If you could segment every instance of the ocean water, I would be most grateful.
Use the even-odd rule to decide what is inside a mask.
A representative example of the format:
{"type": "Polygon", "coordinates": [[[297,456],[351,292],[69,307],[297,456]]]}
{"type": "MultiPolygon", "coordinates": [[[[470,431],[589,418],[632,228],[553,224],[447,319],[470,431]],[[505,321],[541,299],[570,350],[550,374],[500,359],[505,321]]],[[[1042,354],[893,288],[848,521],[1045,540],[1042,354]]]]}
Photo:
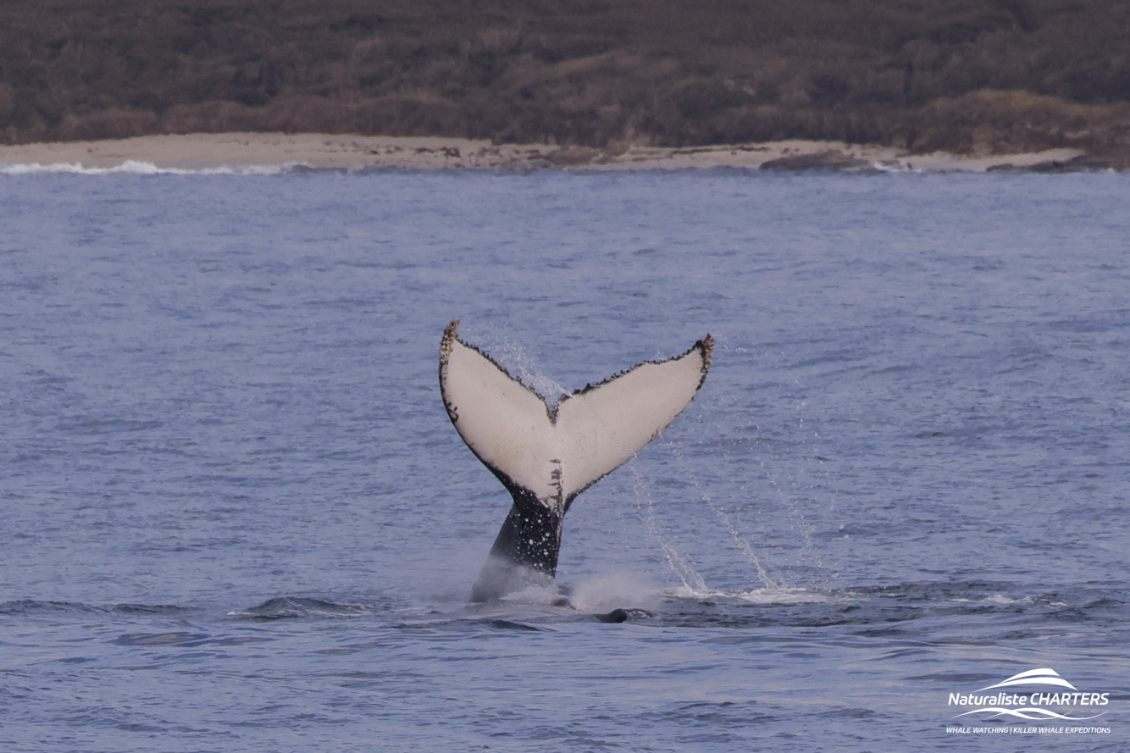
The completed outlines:
{"type": "Polygon", "coordinates": [[[276,175],[0,174],[0,751],[759,751],[1124,750],[1130,743],[1130,240],[1130,178],[1120,175],[769,175],[741,172],[562,174],[284,172],[276,175]],[[469,588],[511,501],[455,434],[437,396],[437,346],[445,324],[458,317],[462,334],[544,389],[577,387],[639,361],[681,352],[708,331],[717,339],[713,370],[693,406],[636,459],[581,496],[568,515],[558,575],[574,607],[552,606],[552,594],[532,590],[495,604],[468,605],[469,588]],[[1033,668],[1053,668],[1077,689],[1110,694],[1094,731],[1007,735],[1017,720],[965,716],[947,700],[1033,668]]]}

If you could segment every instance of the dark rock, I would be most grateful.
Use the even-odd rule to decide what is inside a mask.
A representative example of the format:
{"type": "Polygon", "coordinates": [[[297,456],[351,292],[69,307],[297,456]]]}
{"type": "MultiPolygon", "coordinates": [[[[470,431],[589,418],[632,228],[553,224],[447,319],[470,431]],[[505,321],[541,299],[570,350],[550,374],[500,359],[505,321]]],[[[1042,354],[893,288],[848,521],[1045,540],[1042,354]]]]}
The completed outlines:
{"type": "Polygon", "coordinates": [[[848,170],[852,171],[873,170],[873,165],[869,162],[846,154],[838,150],[828,150],[820,152],[807,154],[790,155],[767,161],[761,165],[761,170],[790,170],[794,171],[813,170],[848,170]]]}

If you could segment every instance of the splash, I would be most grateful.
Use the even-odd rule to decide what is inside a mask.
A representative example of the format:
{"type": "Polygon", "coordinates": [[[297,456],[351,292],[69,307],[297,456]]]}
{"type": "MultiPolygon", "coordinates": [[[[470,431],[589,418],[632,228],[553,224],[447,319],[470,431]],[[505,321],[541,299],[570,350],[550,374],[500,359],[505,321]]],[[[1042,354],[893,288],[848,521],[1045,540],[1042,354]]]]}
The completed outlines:
{"type": "Polygon", "coordinates": [[[691,487],[701,490],[699,494],[700,501],[706,505],[725,528],[733,544],[739,551],[761,581],[766,587],[772,589],[780,587],[779,583],[771,577],[746,537],[741,534],[732,517],[714,498],[707,490],[707,485],[699,482],[681,447],[674,447],[674,455],[680,466],[680,474],[689,481],[691,487]]]}
{"type": "Polygon", "coordinates": [[[851,600],[848,596],[827,593],[799,587],[774,586],[743,591],[730,591],[718,589],[691,590],[683,588],[676,588],[665,593],[669,598],[683,599],[738,602],[760,605],[781,605],[837,603],[851,600]]]}
{"type": "Polygon", "coordinates": [[[555,583],[547,584],[531,584],[512,592],[506,594],[500,597],[499,602],[548,607],[562,606],[564,598],[555,583]]]}
{"type": "Polygon", "coordinates": [[[618,609],[641,610],[653,611],[658,605],[663,595],[663,589],[636,573],[622,572],[603,575],[585,580],[575,585],[570,599],[571,603],[578,611],[591,613],[606,612],[618,609]]]}
{"type": "Polygon", "coordinates": [[[708,591],[705,581],[694,567],[663,534],[659,529],[655,513],[653,496],[634,459],[627,466],[632,476],[633,486],[634,507],[640,515],[649,536],[658,543],[664,553],[669,569],[681,580],[683,587],[691,591],[708,591]]]}
{"type": "Polygon", "coordinates": [[[520,343],[511,339],[494,339],[488,337],[478,339],[490,355],[512,375],[535,392],[551,407],[555,406],[569,390],[547,375],[533,355],[520,343]]]}

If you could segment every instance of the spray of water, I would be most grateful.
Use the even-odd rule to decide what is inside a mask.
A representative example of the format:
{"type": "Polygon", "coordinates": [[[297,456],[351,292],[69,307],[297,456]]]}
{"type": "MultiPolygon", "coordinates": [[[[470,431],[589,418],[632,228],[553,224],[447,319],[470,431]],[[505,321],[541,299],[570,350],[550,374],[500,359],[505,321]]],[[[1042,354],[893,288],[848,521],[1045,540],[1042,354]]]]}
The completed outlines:
{"type": "Polygon", "coordinates": [[[618,608],[654,610],[662,597],[662,589],[655,584],[636,573],[628,572],[614,572],[582,580],[576,584],[570,596],[571,605],[578,611],[592,613],[606,612],[618,608]]]}
{"type": "MultiPolygon", "coordinates": [[[[794,497],[791,503],[787,502],[784,493],[773,474],[769,472],[762,459],[761,464],[770,483],[777,495],[778,499],[789,512],[795,529],[801,533],[804,558],[823,570],[824,565],[820,548],[815,546],[812,537],[812,526],[804,510],[804,505],[798,504],[794,497]]],[[[811,433],[811,439],[805,421],[805,411],[808,402],[801,400],[795,406],[797,414],[797,435],[802,438],[809,439],[814,449],[821,440],[819,432],[814,429],[811,433]]],[[[794,489],[800,488],[804,483],[791,474],[788,478],[794,489]]],[[[794,380],[799,390],[799,380],[794,380]]],[[[812,451],[810,455],[818,455],[818,452],[812,451]]]]}
{"type": "MultiPolygon", "coordinates": [[[[671,571],[680,581],[684,592],[690,595],[715,594],[692,563],[659,528],[652,491],[634,459],[627,467],[633,478],[634,506],[650,538],[658,544],[671,571]]],[[[476,336],[486,351],[512,374],[539,394],[552,406],[569,390],[545,374],[529,350],[516,341],[488,332],[476,336]]],[[[672,451],[680,467],[680,473],[698,492],[699,499],[721,523],[734,546],[749,565],[762,587],[749,593],[782,590],[782,584],[770,575],[761,558],[739,528],[734,518],[708,490],[709,486],[699,482],[693,467],[681,447],[673,447],[672,451]]],[[[784,505],[801,520],[794,521],[805,541],[806,549],[812,550],[808,523],[793,505],[784,505]]],[[[785,495],[775,479],[767,473],[770,485],[783,502],[785,495]]]]}
{"type": "Polygon", "coordinates": [[[546,374],[530,351],[520,343],[512,339],[489,332],[475,334],[474,339],[490,357],[500,364],[512,375],[539,395],[551,406],[556,405],[562,396],[570,391],[546,374]]]}
{"type": "Polygon", "coordinates": [[[765,588],[777,589],[781,584],[771,577],[746,537],[742,535],[735,523],[733,518],[715,498],[706,490],[709,486],[698,482],[691,465],[687,460],[681,447],[675,447],[674,454],[680,466],[680,472],[684,478],[688,479],[693,488],[699,489],[699,500],[707,506],[726,529],[734,545],[753,569],[765,588]]]}
{"type": "Polygon", "coordinates": [[[665,556],[669,568],[682,582],[684,589],[691,593],[702,593],[709,590],[704,580],[687,558],[683,556],[664,534],[660,531],[655,514],[653,495],[634,459],[626,466],[632,475],[634,506],[642,521],[649,536],[659,544],[665,556]]]}

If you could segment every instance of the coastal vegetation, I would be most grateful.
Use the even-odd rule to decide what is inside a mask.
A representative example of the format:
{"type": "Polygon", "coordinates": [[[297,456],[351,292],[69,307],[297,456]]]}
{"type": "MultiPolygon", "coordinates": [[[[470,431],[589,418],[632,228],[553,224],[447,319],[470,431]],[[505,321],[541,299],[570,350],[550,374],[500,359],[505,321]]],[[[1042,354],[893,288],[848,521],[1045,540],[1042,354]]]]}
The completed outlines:
{"type": "Polygon", "coordinates": [[[7,0],[0,5],[0,143],[94,139],[165,133],[267,131],[457,136],[614,149],[633,143],[675,146],[803,138],[892,145],[916,152],[990,153],[1074,146],[1108,164],[1130,166],[1130,5],[1119,0],[732,0],[482,0],[473,4],[443,0],[7,0]]]}

